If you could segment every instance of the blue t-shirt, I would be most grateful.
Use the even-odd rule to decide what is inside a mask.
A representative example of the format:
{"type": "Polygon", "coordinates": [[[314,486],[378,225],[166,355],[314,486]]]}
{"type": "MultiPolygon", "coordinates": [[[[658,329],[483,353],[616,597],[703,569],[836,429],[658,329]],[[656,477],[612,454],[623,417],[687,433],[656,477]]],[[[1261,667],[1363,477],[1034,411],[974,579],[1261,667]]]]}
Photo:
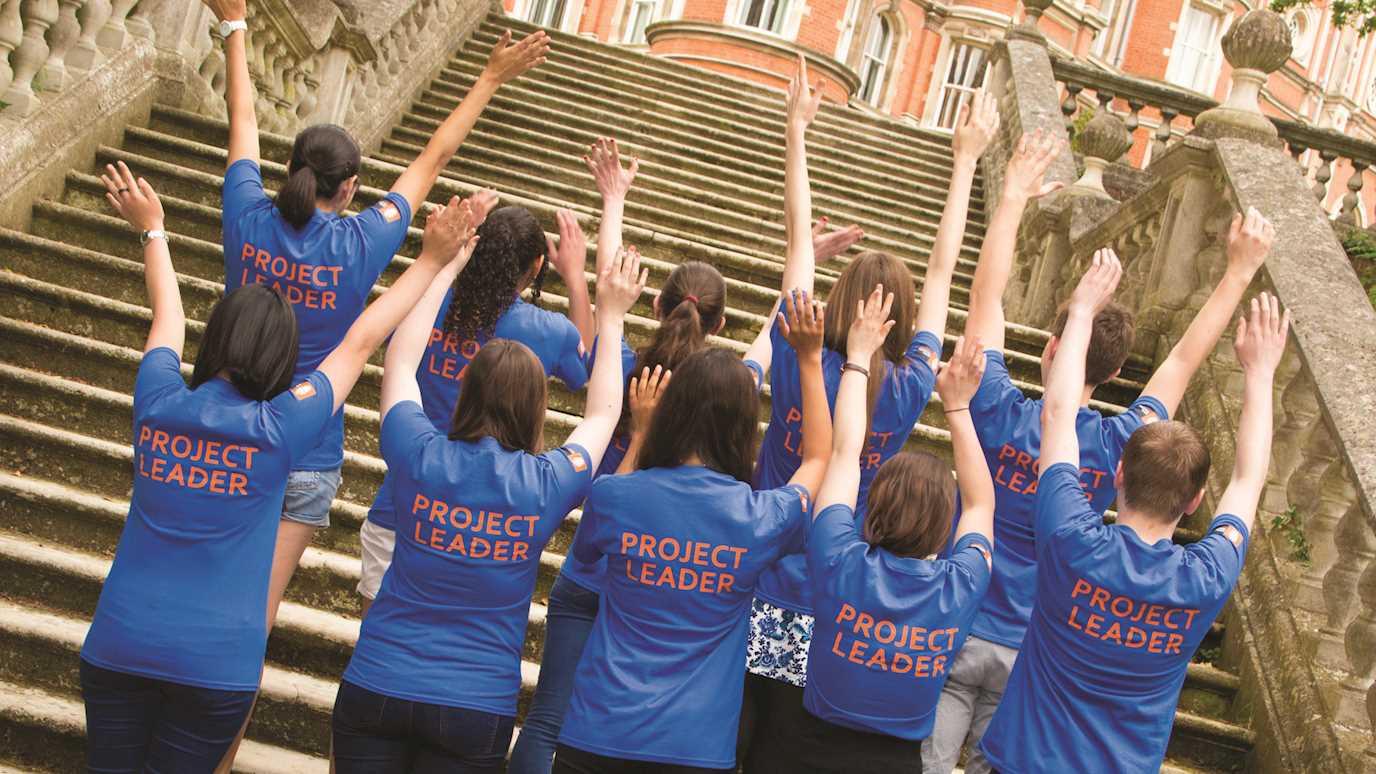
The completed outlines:
{"type": "Polygon", "coordinates": [[[1106,525],[1084,497],[1078,470],[1062,463],[1044,471],[1036,508],[1037,553],[1036,602],[1026,636],[999,706],[980,746],[995,769],[1012,774],[1036,772],[1156,772],[1163,760],[1187,666],[1229,596],[1241,572],[1249,538],[1244,522],[1232,515],[1217,515],[1204,538],[1183,548],[1166,539],[1147,545],[1126,525],[1106,525]]]}
{"type": "MultiPolygon", "coordinates": [[[[278,289],[292,305],[300,336],[295,376],[298,380],[316,370],[326,357],[341,343],[349,328],[363,311],[372,288],[404,240],[413,215],[406,199],[393,192],[357,216],[343,217],[319,209],[300,231],[286,222],[264,190],[258,162],[241,158],[226,170],[223,193],[223,237],[226,294],[248,284],[266,284],[278,289]]],[[[343,464],[343,411],[339,411],[311,453],[297,462],[297,470],[334,470],[343,464]]]]}
{"type": "MultiPolygon", "coordinates": [[[[1021,646],[1033,605],[1036,569],[1033,522],[1038,486],[1042,399],[1029,399],[1013,384],[1002,352],[989,351],[982,381],[970,405],[971,417],[992,476],[995,490],[994,547],[994,571],[989,590],[970,631],[974,636],[1015,649],[1021,646]]],[[[1093,511],[1102,515],[1115,501],[1114,475],[1129,437],[1147,420],[1169,419],[1168,411],[1158,399],[1142,395],[1121,415],[1107,419],[1093,409],[1081,407],[1075,421],[1079,441],[1082,485],[1093,511]]]]}
{"type": "Polygon", "coordinates": [[[724,474],[702,466],[650,469],[599,479],[592,488],[571,553],[588,564],[607,556],[607,572],[598,615],[580,661],[560,741],[578,749],[610,757],[710,768],[733,767],[743,685],[750,606],[759,574],[783,552],[802,548],[809,508],[807,492],[796,485],[761,492],[724,474]]]}
{"type": "Polygon", "coordinates": [[[257,690],[267,640],[266,607],[269,579],[288,473],[314,445],[333,412],[332,387],[319,371],[267,402],[246,398],[228,381],[215,377],[191,391],[181,376],[179,358],[170,348],[156,348],[142,357],[133,394],[134,482],[128,517],[81,654],[91,664],[110,670],[210,689],[242,691],[257,690]]]}
{"type": "Polygon", "coordinates": [[[953,658],[961,647],[990,578],[991,545],[983,535],[970,533],[958,541],[950,559],[929,560],[895,556],[885,549],[872,547],[862,539],[852,508],[835,504],[819,513],[809,534],[806,554],[813,592],[815,622],[809,651],[804,706],[812,715],[841,726],[911,740],[925,739],[932,731],[936,708],[953,658]]]}
{"type": "MultiPolygon", "coordinates": [[[[444,322],[452,297],[452,288],[442,303],[416,375],[425,414],[438,432],[448,436],[463,377],[469,363],[490,338],[510,339],[528,346],[541,362],[547,375],[555,375],[572,390],[581,389],[589,378],[583,362],[581,340],[576,327],[563,315],[542,309],[517,298],[497,320],[492,338],[481,334],[476,338],[460,341],[456,335],[444,333],[444,322]]],[[[391,471],[383,479],[367,517],[370,522],[387,529],[395,529],[391,471]]]]}
{"type": "MultiPolygon", "coordinates": [[[[594,563],[589,564],[580,561],[571,552],[564,560],[561,566],[561,575],[583,588],[595,592],[601,592],[606,557],[601,557],[594,563]]],[[[597,472],[597,477],[615,474],[629,450],[630,438],[626,435],[615,435],[611,440],[597,472]]],[[[633,373],[637,354],[623,342],[623,367],[628,387],[630,378],[638,374],[633,373]]],[[[763,376],[763,370],[757,362],[748,359],[743,361],[754,377],[757,390],[760,388],[763,376]]]]}
{"type": "Polygon", "coordinates": [[[587,451],[575,444],[539,455],[504,448],[491,436],[476,442],[452,441],[435,429],[418,404],[407,400],[393,407],[382,420],[381,451],[393,474],[398,533],[392,562],[366,618],[344,679],[378,693],[406,700],[515,716],[520,685],[520,661],[541,553],[570,510],[586,496],[593,476],[587,451]]]}
{"type": "MultiPolygon", "coordinates": [[[[863,519],[868,490],[879,468],[902,449],[933,393],[942,339],[932,331],[919,331],[913,338],[899,367],[888,366],[873,414],[869,436],[861,455],[861,474],[856,513],[857,519],[863,519]]],[[[771,332],[773,355],[771,370],[772,402],[770,419],[757,460],[754,484],[764,490],[781,486],[791,479],[801,462],[802,399],[797,354],[784,338],[777,322],[771,332]]],[[[811,587],[807,580],[805,555],[799,553],[783,558],[761,578],[757,595],[764,602],[800,613],[812,614],[811,587]]],[[[846,356],[825,348],[821,356],[828,403],[833,409],[846,356]]]]}

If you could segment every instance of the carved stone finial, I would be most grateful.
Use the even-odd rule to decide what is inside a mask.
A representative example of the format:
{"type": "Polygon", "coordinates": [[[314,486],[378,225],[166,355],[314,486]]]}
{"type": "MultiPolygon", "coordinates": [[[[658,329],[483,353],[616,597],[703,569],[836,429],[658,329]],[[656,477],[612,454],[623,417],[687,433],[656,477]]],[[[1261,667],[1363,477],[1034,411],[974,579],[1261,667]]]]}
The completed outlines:
{"type": "Polygon", "coordinates": [[[1108,196],[1103,184],[1103,173],[1108,164],[1118,159],[1132,146],[1132,140],[1123,120],[1107,109],[1102,109],[1080,130],[1075,139],[1076,148],[1084,155],[1085,171],[1072,187],[1108,196]]]}
{"type": "Polygon", "coordinates": [[[1224,35],[1221,44],[1226,59],[1233,67],[1231,88],[1226,102],[1199,115],[1195,122],[1195,133],[1208,137],[1231,136],[1251,139],[1267,144],[1277,144],[1277,129],[1261,112],[1258,97],[1269,74],[1283,66],[1291,55],[1292,43],[1289,26],[1280,15],[1267,9],[1256,9],[1246,13],[1235,22],[1224,35]]]}
{"type": "Polygon", "coordinates": [[[1008,29],[1007,36],[1038,42],[1044,45],[1046,41],[1045,37],[1038,29],[1038,22],[1044,12],[1053,4],[1054,0],[1021,0],[1025,11],[1025,18],[1021,23],[1013,25],[1008,29]]]}

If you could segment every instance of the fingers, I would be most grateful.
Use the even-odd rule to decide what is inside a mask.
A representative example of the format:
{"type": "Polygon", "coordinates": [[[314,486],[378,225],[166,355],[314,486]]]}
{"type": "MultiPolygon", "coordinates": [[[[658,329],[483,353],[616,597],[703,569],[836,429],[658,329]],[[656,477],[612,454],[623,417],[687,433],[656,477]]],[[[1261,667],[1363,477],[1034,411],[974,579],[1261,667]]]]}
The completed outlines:
{"type": "MultiPolygon", "coordinates": [[[[879,319],[883,320],[887,320],[889,317],[895,297],[894,293],[890,292],[885,298],[879,313],[879,319]]],[[[882,293],[882,285],[879,287],[882,293]]]]}

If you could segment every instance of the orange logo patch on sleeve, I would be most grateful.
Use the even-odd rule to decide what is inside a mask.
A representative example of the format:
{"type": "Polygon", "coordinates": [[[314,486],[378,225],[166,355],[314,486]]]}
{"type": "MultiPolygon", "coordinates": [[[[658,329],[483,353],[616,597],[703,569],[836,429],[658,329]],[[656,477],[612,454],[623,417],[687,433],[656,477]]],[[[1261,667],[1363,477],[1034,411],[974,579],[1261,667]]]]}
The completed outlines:
{"type": "Polygon", "coordinates": [[[307,381],[299,384],[292,388],[291,392],[297,400],[306,400],[316,395],[316,390],[313,384],[307,381]]]}
{"type": "Polygon", "coordinates": [[[810,508],[809,496],[805,491],[799,490],[797,494],[803,509],[806,513],[810,508]]]}
{"type": "Polygon", "coordinates": [[[979,553],[984,557],[988,565],[992,570],[992,557],[988,549],[982,544],[977,543],[973,545],[979,553]]]}
{"type": "Polygon", "coordinates": [[[1148,425],[1157,422],[1160,418],[1155,411],[1148,406],[1142,404],[1137,410],[1140,418],[1143,425],[1148,425]]]}
{"type": "Polygon", "coordinates": [[[582,453],[574,449],[565,448],[564,451],[569,461],[575,472],[585,472],[588,468],[588,462],[582,453]]]}
{"type": "Polygon", "coordinates": [[[1230,524],[1226,524],[1215,530],[1221,533],[1237,548],[1241,548],[1245,539],[1243,533],[1230,524]]]}
{"type": "Polygon", "coordinates": [[[387,223],[392,223],[399,221],[401,217],[401,213],[395,204],[390,201],[384,201],[376,205],[387,223]]]}

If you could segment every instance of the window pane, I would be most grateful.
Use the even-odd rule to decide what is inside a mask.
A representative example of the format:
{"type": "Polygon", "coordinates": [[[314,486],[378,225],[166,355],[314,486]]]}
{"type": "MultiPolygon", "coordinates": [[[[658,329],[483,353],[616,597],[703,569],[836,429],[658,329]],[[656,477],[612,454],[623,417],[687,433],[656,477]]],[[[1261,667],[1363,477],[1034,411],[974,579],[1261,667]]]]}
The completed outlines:
{"type": "Polygon", "coordinates": [[[966,44],[959,44],[952,50],[951,60],[944,83],[940,109],[937,119],[938,126],[945,128],[953,128],[961,107],[966,103],[973,92],[982,86],[986,69],[986,53],[984,49],[966,44]]]}

